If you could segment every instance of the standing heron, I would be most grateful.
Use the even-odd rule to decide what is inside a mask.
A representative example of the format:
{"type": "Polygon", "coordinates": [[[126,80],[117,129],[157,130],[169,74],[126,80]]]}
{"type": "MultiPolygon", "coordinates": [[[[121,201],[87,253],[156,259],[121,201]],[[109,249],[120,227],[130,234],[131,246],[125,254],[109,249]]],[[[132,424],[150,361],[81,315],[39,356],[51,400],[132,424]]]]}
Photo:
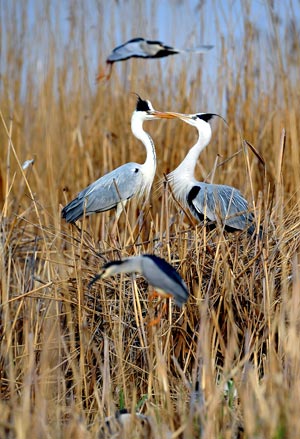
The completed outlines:
{"type": "Polygon", "coordinates": [[[250,236],[255,232],[255,227],[253,214],[249,212],[248,203],[239,190],[227,185],[215,184],[211,184],[197,181],[194,176],[195,167],[198,158],[203,149],[208,145],[211,139],[212,133],[211,127],[209,121],[216,115],[224,120],[220,115],[211,113],[186,114],[174,113],[170,112],[169,115],[180,119],[196,128],[198,132],[198,139],[196,143],[189,151],[185,158],[177,168],[166,176],[168,180],[175,196],[184,206],[188,207],[193,216],[200,221],[208,220],[213,223],[212,228],[219,220],[224,226],[225,230],[232,232],[246,230],[250,236]]]}
{"type": "Polygon", "coordinates": [[[117,261],[112,261],[105,264],[102,268],[101,272],[93,278],[89,285],[90,286],[99,279],[103,279],[121,273],[131,273],[136,272],[140,274],[154,287],[157,294],[163,297],[174,297],[175,302],[180,308],[187,301],[189,294],[187,287],[183,280],[176,270],[167,262],[163,259],[155,255],[149,254],[144,254],[117,261]]]}
{"type": "Polygon", "coordinates": [[[132,58],[147,58],[149,59],[167,57],[167,56],[182,53],[204,53],[210,50],[215,46],[211,45],[202,45],[193,49],[179,49],[166,45],[160,41],[152,40],[147,40],[143,38],[134,38],[115,48],[113,50],[106,60],[106,72],[101,71],[98,75],[96,79],[99,80],[104,78],[109,79],[111,74],[113,63],[126,60],[132,58]]]}
{"type": "Polygon", "coordinates": [[[145,164],[140,164],[132,162],[125,164],[106,174],[91,184],[80,192],[75,199],[65,206],[62,211],[62,217],[69,223],[74,223],[84,215],[88,216],[95,213],[107,211],[116,208],[116,221],[117,221],[127,201],[135,196],[140,197],[144,196],[148,198],[153,181],[156,169],[156,156],[155,147],[152,139],[149,134],[144,131],[142,123],[146,120],[153,120],[170,116],[159,113],[159,117],[155,116],[155,112],[150,101],[143,100],[138,96],[136,108],[132,115],[131,122],[131,128],[133,135],[144,144],[147,154],[145,164]]]}

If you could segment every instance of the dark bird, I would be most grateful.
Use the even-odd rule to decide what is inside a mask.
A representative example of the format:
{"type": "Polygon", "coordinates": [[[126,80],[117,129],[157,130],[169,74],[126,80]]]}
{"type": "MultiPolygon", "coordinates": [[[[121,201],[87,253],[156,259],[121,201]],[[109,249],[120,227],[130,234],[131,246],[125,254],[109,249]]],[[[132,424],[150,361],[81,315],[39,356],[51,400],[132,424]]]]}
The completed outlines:
{"type": "Polygon", "coordinates": [[[113,63],[126,60],[132,58],[160,58],[182,53],[204,53],[210,50],[215,46],[211,45],[202,45],[193,49],[179,49],[166,45],[160,41],[152,40],[147,40],[143,38],[134,38],[115,48],[113,50],[106,60],[106,72],[100,71],[97,77],[97,81],[104,78],[109,79],[111,74],[113,63]]]}
{"type": "Polygon", "coordinates": [[[142,275],[146,279],[149,284],[153,286],[158,295],[165,297],[174,297],[175,303],[180,307],[187,301],[189,294],[187,287],[183,280],[174,267],[163,259],[155,255],[149,254],[144,254],[117,261],[112,261],[105,264],[99,274],[95,276],[89,284],[89,288],[97,279],[102,279],[121,273],[131,273],[136,272],[142,275]]]}

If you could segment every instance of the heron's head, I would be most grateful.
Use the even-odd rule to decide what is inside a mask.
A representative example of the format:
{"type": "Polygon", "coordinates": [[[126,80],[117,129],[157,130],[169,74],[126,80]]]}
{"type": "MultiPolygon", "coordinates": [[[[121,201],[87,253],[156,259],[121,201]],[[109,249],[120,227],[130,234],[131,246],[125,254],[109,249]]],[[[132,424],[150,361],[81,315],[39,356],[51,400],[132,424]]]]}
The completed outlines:
{"type": "Polygon", "coordinates": [[[137,97],[137,101],[136,108],[133,114],[134,116],[138,116],[139,117],[143,120],[151,120],[165,118],[172,119],[176,117],[168,114],[170,113],[167,113],[161,112],[154,110],[152,103],[148,100],[143,100],[138,94],[134,93],[137,97]]]}
{"type": "Polygon", "coordinates": [[[108,262],[102,266],[100,273],[99,273],[89,282],[88,287],[89,289],[97,280],[101,279],[104,279],[114,275],[115,274],[121,273],[125,270],[123,270],[124,260],[122,261],[112,261],[108,262]]]}
{"type": "Polygon", "coordinates": [[[125,271],[123,268],[123,267],[126,260],[125,258],[124,260],[110,261],[103,265],[101,271],[100,275],[102,279],[112,276],[112,275],[121,273],[125,271]]]}

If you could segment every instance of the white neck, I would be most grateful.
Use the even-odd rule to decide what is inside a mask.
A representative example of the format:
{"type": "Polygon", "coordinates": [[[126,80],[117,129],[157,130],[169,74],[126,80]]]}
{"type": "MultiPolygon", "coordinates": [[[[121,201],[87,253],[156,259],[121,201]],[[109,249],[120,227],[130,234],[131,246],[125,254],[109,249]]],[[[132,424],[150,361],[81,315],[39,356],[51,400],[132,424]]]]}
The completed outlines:
{"type": "Polygon", "coordinates": [[[141,192],[145,192],[146,196],[148,196],[150,191],[155,174],[156,170],[156,153],[154,143],[152,139],[149,134],[144,131],[143,126],[143,122],[144,120],[141,115],[138,114],[138,112],[134,112],[131,119],[131,126],[132,132],[136,138],[140,140],[144,145],[147,153],[145,162],[142,166],[142,170],[144,177],[144,186],[141,192]]]}
{"type": "Polygon", "coordinates": [[[211,138],[212,132],[209,123],[203,122],[199,128],[197,125],[198,133],[198,139],[196,143],[189,151],[185,158],[175,170],[168,174],[167,178],[171,185],[173,190],[174,194],[181,202],[186,203],[186,197],[190,188],[194,185],[197,181],[194,176],[195,169],[198,157],[202,151],[209,143],[211,138]]]}
{"type": "Polygon", "coordinates": [[[113,275],[123,273],[134,273],[132,272],[142,273],[142,256],[138,256],[134,257],[131,257],[122,261],[122,263],[117,265],[112,265],[107,271],[107,277],[113,275]]]}

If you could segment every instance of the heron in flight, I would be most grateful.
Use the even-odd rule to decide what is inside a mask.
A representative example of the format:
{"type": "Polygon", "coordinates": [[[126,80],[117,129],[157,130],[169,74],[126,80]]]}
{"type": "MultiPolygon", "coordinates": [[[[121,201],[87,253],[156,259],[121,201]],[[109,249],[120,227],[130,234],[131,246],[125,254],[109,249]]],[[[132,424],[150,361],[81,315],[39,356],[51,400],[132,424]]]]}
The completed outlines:
{"type": "Polygon", "coordinates": [[[123,61],[132,58],[157,58],[168,57],[166,56],[182,53],[204,53],[210,50],[215,46],[211,45],[202,45],[193,49],[180,49],[169,46],[159,41],[153,40],[147,40],[143,38],[134,38],[115,48],[113,50],[106,60],[106,71],[101,70],[96,79],[100,80],[104,78],[108,79],[110,78],[113,64],[118,61],[123,61]]]}
{"type": "Polygon", "coordinates": [[[197,160],[201,152],[210,143],[212,132],[209,121],[216,115],[224,120],[220,115],[211,113],[184,114],[169,112],[169,115],[178,118],[197,129],[198,133],[198,139],[196,143],[189,151],[185,158],[176,169],[167,175],[167,179],[170,184],[176,198],[186,207],[188,207],[193,216],[202,223],[205,219],[211,222],[210,226],[215,228],[215,224],[219,221],[224,225],[225,230],[232,232],[245,230],[252,236],[256,228],[254,222],[254,218],[253,213],[249,212],[248,203],[239,190],[227,185],[215,184],[200,182],[195,179],[194,173],[197,160]]]}
{"type": "Polygon", "coordinates": [[[143,126],[143,121],[164,118],[171,118],[166,114],[155,111],[150,101],[141,99],[138,95],[136,108],[132,115],[131,122],[131,128],[133,135],[144,144],[147,154],[145,164],[140,164],[132,162],[125,164],[106,174],[91,184],[80,192],[77,197],[64,207],[62,211],[62,217],[69,223],[74,223],[84,215],[88,216],[95,213],[107,211],[116,208],[116,221],[117,221],[127,201],[135,196],[140,197],[144,196],[148,198],[153,181],[156,169],[156,156],[155,147],[152,139],[149,134],[144,131],[143,126]]]}
{"type": "Polygon", "coordinates": [[[172,266],[162,258],[152,254],[144,254],[117,261],[112,261],[105,264],[102,268],[100,274],[96,275],[89,284],[89,287],[99,279],[103,279],[121,273],[131,273],[136,272],[142,275],[146,279],[148,283],[154,287],[157,294],[163,297],[173,297],[176,303],[180,308],[187,301],[189,294],[186,284],[173,266],[172,266]]]}

